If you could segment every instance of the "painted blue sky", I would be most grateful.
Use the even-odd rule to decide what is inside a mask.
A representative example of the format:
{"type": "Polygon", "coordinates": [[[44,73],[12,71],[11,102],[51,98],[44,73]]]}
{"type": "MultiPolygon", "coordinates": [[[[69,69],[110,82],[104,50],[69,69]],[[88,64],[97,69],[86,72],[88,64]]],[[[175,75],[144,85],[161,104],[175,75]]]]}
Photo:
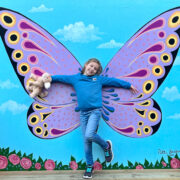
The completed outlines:
{"type": "MultiPolygon", "coordinates": [[[[179,5],[179,0],[165,0],[161,1],[155,0],[147,1],[149,0],[93,0],[89,1],[85,0],[60,0],[62,1],[54,0],[34,0],[30,1],[16,0],[1,0],[0,6],[16,11],[28,17],[40,25],[53,35],[66,46],[82,65],[91,57],[95,57],[101,60],[104,68],[108,62],[130,37],[149,21],[161,13],[179,5]]],[[[0,120],[1,124],[0,129],[1,134],[0,139],[0,143],[1,147],[10,147],[10,149],[25,152],[29,154],[33,152],[35,158],[41,157],[44,158],[49,158],[67,163],[72,154],[78,161],[84,158],[83,146],[80,128],[65,136],[52,140],[42,140],[33,136],[28,129],[26,119],[26,112],[33,100],[26,94],[19,81],[11,65],[2,42],[0,44],[1,63],[0,70],[0,120]]],[[[146,157],[151,161],[155,161],[161,158],[160,150],[180,150],[180,142],[176,139],[180,138],[179,130],[180,126],[180,112],[179,108],[180,98],[180,81],[178,77],[180,77],[180,54],[178,54],[175,62],[168,76],[159,89],[153,97],[158,103],[162,109],[163,117],[161,128],[154,136],[143,139],[136,139],[128,138],[118,134],[107,126],[102,120],[101,122],[99,132],[106,139],[112,139],[114,146],[115,157],[113,162],[127,163],[127,160],[134,162],[136,161],[143,162],[146,157]]],[[[95,145],[94,150],[95,158],[99,157],[103,162],[104,158],[101,149],[95,145]]]]}

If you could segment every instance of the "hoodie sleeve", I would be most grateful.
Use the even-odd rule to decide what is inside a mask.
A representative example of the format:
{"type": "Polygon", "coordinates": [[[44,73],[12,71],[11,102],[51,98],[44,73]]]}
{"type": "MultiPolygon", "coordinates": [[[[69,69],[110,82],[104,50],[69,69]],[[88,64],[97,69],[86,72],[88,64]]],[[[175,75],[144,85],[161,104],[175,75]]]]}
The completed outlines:
{"type": "Polygon", "coordinates": [[[131,85],[130,83],[123,80],[117,78],[109,77],[101,76],[102,87],[103,86],[109,87],[108,86],[114,87],[118,87],[128,89],[130,89],[131,85]]]}
{"type": "Polygon", "coordinates": [[[60,82],[73,85],[75,83],[76,79],[76,75],[53,75],[52,77],[51,75],[52,81],[53,82],[60,82]]]}

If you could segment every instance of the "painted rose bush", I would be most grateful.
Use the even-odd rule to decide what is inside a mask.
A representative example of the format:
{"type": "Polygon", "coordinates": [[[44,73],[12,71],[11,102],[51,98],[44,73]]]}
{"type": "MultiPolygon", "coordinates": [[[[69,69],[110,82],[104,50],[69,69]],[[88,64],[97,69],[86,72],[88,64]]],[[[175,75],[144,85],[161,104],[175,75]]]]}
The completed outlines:
{"type": "Polygon", "coordinates": [[[160,163],[164,166],[162,167],[167,167],[167,164],[163,161],[160,163]]]}
{"type": "Polygon", "coordinates": [[[54,170],[55,168],[55,162],[53,160],[49,159],[45,161],[45,165],[44,166],[46,170],[54,170]]]}
{"type": "Polygon", "coordinates": [[[180,160],[179,160],[176,158],[172,158],[170,162],[171,168],[175,169],[180,168],[180,160]]]}
{"type": "Polygon", "coordinates": [[[15,154],[11,154],[8,158],[10,162],[14,165],[16,165],[20,163],[20,160],[19,156],[15,154]]]}
{"type": "Polygon", "coordinates": [[[20,162],[21,167],[27,170],[28,169],[32,166],[32,163],[30,159],[29,158],[25,158],[25,157],[21,159],[20,162]]]}
{"type": "Polygon", "coordinates": [[[78,163],[77,165],[76,161],[71,161],[70,164],[69,164],[71,169],[73,170],[77,170],[78,168],[78,163]]]}
{"type": "Polygon", "coordinates": [[[40,170],[41,168],[41,164],[37,162],[35,165],[35,169],[40,170]]]}
{"type": "Polygon", "coordinates": [[[93,167],[94,165],[94,170],[102,170],[102,164],[97,161],[95,161],[93,167]]]}
{"type": "Polygon", "coordinates": [[[144,169],[142,165],[138,165],[137,164],[136,169],[144,169]]]}
{"type": "Polygon", "coordinates": [[[5,169],[6,168],[8,164],[8,160],[7,157],[0,155],[0,169],[5,169]]]}
{"type": "MultiPolygon", "coordinates": [[[[40,156],[38,160],[33,159],[33,155],[31,154],[27,156],[25,153],[22,156],[21,152],[16,153],[15,151],[11,152],[9,152],[9,148],[5,149],[4,148],[0,148],[0,171],[8,171],[15,170],[19,171],[24,170],[72,170],[85,169],[86,165],[86,163],[81,161],[77,162],[75,158],[71,155],[70,161],[68,165],[63,165],[62,162],[57,163],[50,159],[44,161],[40,156]]],[[[176,169],[180,168],[180,159],[177,154],[173,157],[167,156],[168,161],[164,160],[163,156],[160,161],[158,159],[157,161],[153,163],[149,163],[145,158],[145,163],[140,163],[136,162],[133,164],[132,162],[128,161],[128,165],[125,166],[122,164],[119,165],[117,161],[115,164],[107,163],[105,161],[101,163],[99,159],[97,159],[94,163],[94,170],[111,169],[163,169],[176,169]]]]}

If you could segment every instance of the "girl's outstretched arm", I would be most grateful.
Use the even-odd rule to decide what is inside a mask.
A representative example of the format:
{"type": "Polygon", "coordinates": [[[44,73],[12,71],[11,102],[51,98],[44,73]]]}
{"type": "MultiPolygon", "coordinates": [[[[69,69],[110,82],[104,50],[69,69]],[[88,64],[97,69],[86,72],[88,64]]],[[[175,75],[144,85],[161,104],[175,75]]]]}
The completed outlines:
{"type": "Polygon", "coordinates": [[[118,78],[111,77],[107,77],[101,76],[102,84],[102,86],[107,86],[118,87],[127,89],[131,89],[129,90],[134,94],[138,93],[137,87],[136,89],[133,85],[126,81],[122,80],[118,78]]]}
{"type": "Polygon", "coordinates": [[[52,84],[54,82],[60,82],[68,84],[71,84],[71,86],[74,82],[76,77],[76,73],[75,75],[55,75],[51,76],[52,80],[52,84]]]}
{"type": "Polygon", "coordinates": [[[107,86],[112,87],[118,87],[122,88],[129,89],[131,88],[131,84],[128,82],[117,78],[111,77],[109,77],[101,76],[102,86],[104,86],[109,87],[107,86]]]}

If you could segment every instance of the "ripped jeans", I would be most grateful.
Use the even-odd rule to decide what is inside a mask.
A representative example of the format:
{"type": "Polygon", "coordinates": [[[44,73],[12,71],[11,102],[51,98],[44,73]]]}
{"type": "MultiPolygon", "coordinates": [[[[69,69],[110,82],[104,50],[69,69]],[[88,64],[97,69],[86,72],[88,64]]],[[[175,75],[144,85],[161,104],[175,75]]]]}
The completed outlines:
{"type": "Polygon", "coordinates": [[[100,119],[101,119],[101,108],[96,108],[96,109],[85,111],[80,111],[80,120],[83,136],[84,141],[84,145],[86,161],[87,165],[93,165],[92,145],[92,142],[94,142],[98,144],[104,149],[105,149],[108,147],[108,143],[100,137],[97,133],[97,131],[100,119]]]}

